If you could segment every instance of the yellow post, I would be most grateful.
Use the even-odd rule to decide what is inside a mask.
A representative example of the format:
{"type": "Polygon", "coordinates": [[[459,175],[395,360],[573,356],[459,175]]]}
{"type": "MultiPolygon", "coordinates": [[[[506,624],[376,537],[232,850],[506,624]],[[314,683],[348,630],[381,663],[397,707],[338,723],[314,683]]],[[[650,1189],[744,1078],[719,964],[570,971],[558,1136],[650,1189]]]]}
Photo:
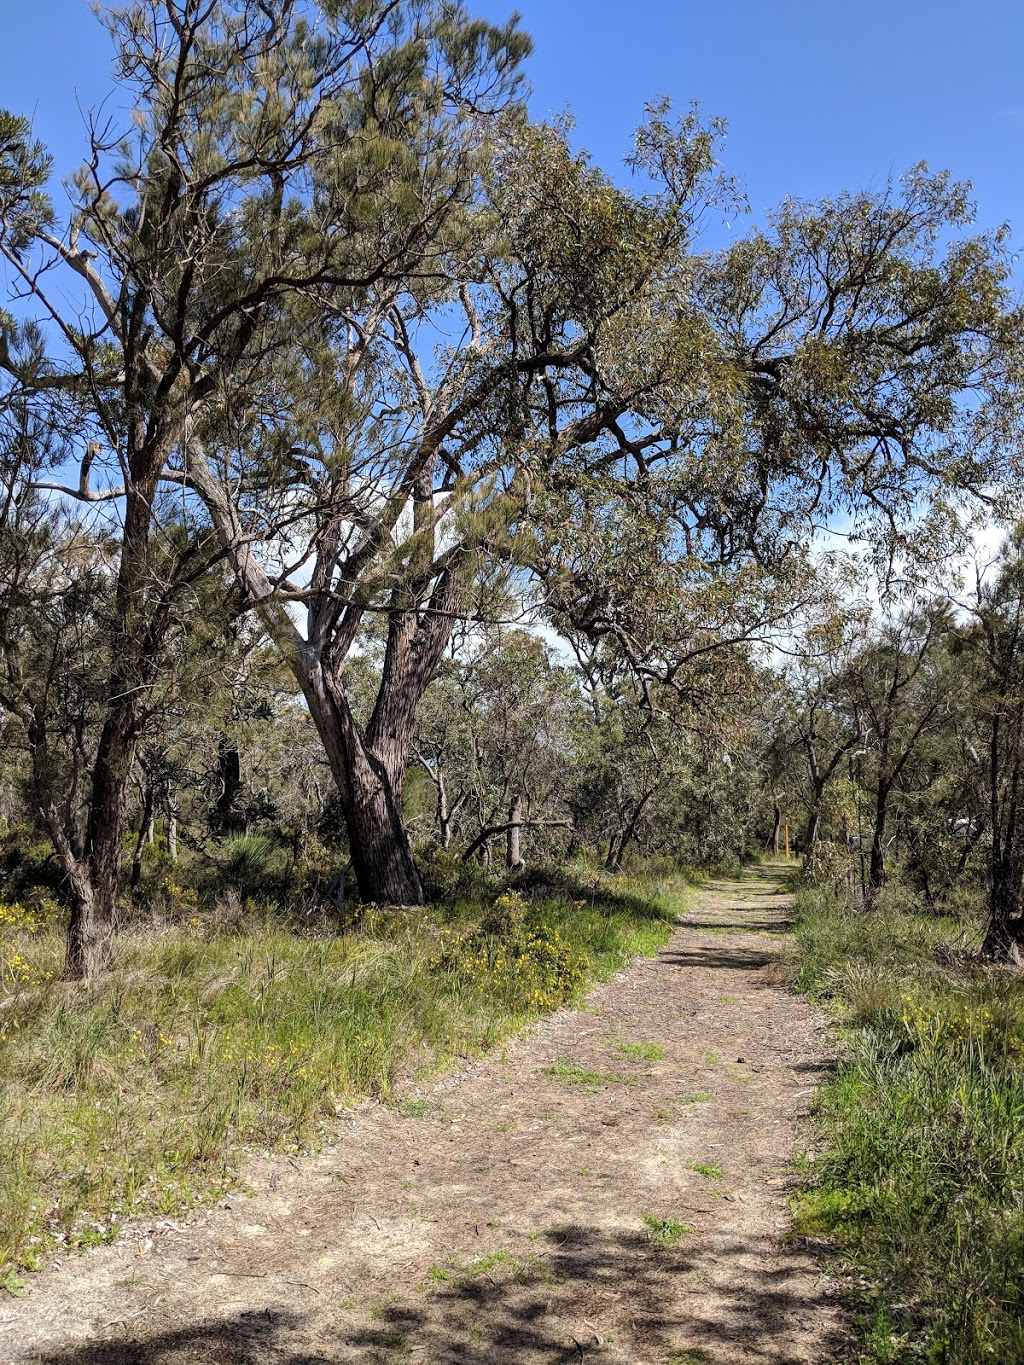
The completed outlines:
{"type": "Polygon", "coordinates": [[[785,858],[787,862],[790,860],[790,850],[789,833],[788,818],[785,822],[785,858]]]}

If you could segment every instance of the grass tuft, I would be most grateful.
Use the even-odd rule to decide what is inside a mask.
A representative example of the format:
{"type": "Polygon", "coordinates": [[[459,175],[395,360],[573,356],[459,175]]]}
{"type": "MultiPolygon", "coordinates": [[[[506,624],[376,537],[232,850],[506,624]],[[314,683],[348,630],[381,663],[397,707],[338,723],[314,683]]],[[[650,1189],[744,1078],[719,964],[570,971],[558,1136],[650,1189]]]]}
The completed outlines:
{"type": "Polygon", "coordinates": [[[649,1239],[658,1245],[664,1247],[672,1246],[684,1236],[695,1231],[691,1225],[669,1218],[660,1218],[646,1213],[641,1215],[641,1219],[647,1230],[649,1239]]]}
{"type": "Polygon", "coordinates": [[[614,1045],[616,1050],[623,1056],[631,1060],[642,1060],[657,1061],[664,1060],[665,1054],[663,1048],[656,1044],[641,1042],[619,1042],[614,1045]]]}

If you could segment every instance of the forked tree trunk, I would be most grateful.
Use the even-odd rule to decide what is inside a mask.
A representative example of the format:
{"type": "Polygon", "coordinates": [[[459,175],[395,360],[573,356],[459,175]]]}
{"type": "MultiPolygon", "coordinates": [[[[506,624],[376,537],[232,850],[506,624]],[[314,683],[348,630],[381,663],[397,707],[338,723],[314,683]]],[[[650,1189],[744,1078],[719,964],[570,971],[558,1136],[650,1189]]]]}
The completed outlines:
{"type": "MultiPolygon", "coordinates": [[[[418,905],[424,902],[424,893],[402,816],[401,787],[408,758],[400,764],[397,744],[390,747],[391,771],[381,756],[371,751],[359,731],[343,693],[337,692],[318,670],[305,693],[330,764],[346,824],[354,873],[361,898],[369,902],[396,905],[418,905]]],[[[407,737],[411,750],[412,731],[407,737]]]]}
{"type": "MultiPolygon", "coordinates": [[[[308,612],[307,638],[301,638],[244,537],[235,510],[198,449],[191,470],[193,483],[207,505],[243,585],[259,606],[260,614],[302,690],[325,749],[347,828],[354,872],[361,898],[381,904],[418,905],[425,899],[402,814],[404,780],[411,756],[418,707],[440,664],[457,615],[461,589],[456,561],[444,569],[430,595],[430,610],[421,621],[419,599],[393,605],[377,702],[364,736],[356,723],[345,693],[342,670],[358,626],[358,611],[351,631],[336,620],[321,634],[322,607],[308,612]]],[[[424,533],[415,558],[432,561],[433,494],[429,467],[414,488],[414,529],[424,533]]]]}

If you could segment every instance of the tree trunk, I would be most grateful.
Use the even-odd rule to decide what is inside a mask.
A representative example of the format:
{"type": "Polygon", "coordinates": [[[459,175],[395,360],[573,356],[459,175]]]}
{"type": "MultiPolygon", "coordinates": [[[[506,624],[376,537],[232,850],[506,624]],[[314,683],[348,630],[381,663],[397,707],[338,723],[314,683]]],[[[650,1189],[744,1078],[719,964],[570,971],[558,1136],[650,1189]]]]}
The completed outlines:
{"type": "Polygon", "coordinates": [[[143,852],[146,842],[147,832],[152,828],[154,797],[152,786],[147,784],[145,788],[142,813],[132,861],[132,865],[129,885],[132,891],[136,891],[140,883],[143,859],[143,852]]]}
{"type": "Polygon", "coordinates": [[[605,869],[610,872],[617,872],[621,870],[621,858],[620,839],[621,835],[618,832],[610,838],[607,855],[605,861],[605,869]]]}
{"type": "Polygon", "coordinates": [[[522,797],[517,793],[511,803],[509,813],[509,827],[506,833],[506,861],[508,869],[515,871],[521,869],[523,865],[521,852],[522,808],[522,797]]]}
{"type": "MultiPolygon", "coordinates": [[[[364,901],[395,905],[421,905],[425,896],[401,813],[401,787],[395,788],[393,775],[381,757],[370,750],[360,734],[343,692],[333,687],[318,669],[305,694],[331,766],[346,824],[354,872],[360,895],[364,901]]],[[[395,767],[397,745],[393,746],[389,755],[395,767]]],[[[404,779],[405,765],[400,765],[400,779],[404,779]]]]}
{"type": "Polygon", "coordinates": [[[167,831],[168,853],[171,863],[177,862],[178,854],[177,844],[178,828],[178,804],[175,792],[169,792],[167,799],[167,831]]]}
{"type": "MultiPolygon", "coordinates": [[[[354,719],[345,692],[342,670],[358,624],[360,611],[337,614],[327,601],[308,607],[305,639],[274,595],[270,582],[245,539],[236,514],[217,478],[198,451],[192,452],[191,471],[195,486],[206,503],[244,587],[260,605],[260,614],[302,690],[325,749],[347,826],[354,873],[363,899],[385,904],[422,904],[425,898],[401,812],[405,774],[411,756],[418,705],[437,671],[456,618],[461,591],[457,562],[443,570],[429,596],[430,611],[421,618],[421,601],[394,602],[377,701],[364,737],[354,719]]],[[[430,470],[426,470],[414,489],[414,528],[424,535],[416,554],[431,559],[433,500],[430,470]]]]}
{"type": "Polygon", "coordinates": [[[237,744],[227,737],[222,737],[218,748],[217,763],[217,775],[219,790],[215,811],[217,832],[224,834],[244,832],[244,817],[239,808],[242,785],[240,756],[237,744]]]}
{"type": "Polygon", "coordinates": [[[869,863],[868,878],[869,891],[873,893],[881,889],[885,879],[885,836],[889,790],[880,784],[877,793],[875,815],[869,863]]]}
{"type": "Polygon", "coordinates": [[[819,839],[821,820],[820,811],[815,807],[809,814],[804,836],[804,851],[806,856],[810,857],[819,839]]]}
{"type": "MultiPolygon", "coordinates": [[[[118,708],[107,720],[101,735],[92,786],[87,855],[84,866],[79,862],[77,875],[72,873],[60,844],[58,850],[72,886],[72,911],[68,934],[66,974],[69,978],[86,980],[109,968],[115,929],[115,914],[127,818],[129,782],[134,755],[134,731],[129,712],[118,708]]],[[[51,834],[58,840],[51,824],[51,834]]]]}
{"type": "Polygon", "coordinates": [[[777,859],[780,849],[780,835],[782,823],[782,812],[778,801],[773,799],[773,827],[771,836],[769,841],[774,855],[777,859]]]}
{"type": "Polygon", "coordinates": [[[997,961],[1008,962],[1020,962],[1024,942],[1024,919],[1021,914],[1024,907],[1024,861],[1018,853],[993,859],[992,876],[989,899],[989,922],[983,946],[985,955],[997,961]]]}

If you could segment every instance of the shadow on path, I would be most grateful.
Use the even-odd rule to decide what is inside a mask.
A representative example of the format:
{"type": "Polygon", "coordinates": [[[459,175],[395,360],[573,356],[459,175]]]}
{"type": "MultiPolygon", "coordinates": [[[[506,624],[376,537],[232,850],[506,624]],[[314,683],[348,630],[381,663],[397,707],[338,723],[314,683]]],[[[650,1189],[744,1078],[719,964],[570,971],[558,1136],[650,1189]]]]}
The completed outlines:
{"type": "Polygon", "coordinates": [[[641,1234],[573,1225],[550,1227],[537,1242],[538,1253],[527,1262],[496,1262],[485,1270],[452,1271],[451,1283],[424,1286],[415,1301],[380,1304],[372,1322],[347,1327],[342,1307],[332,1319],[319,1313],[316,1331],[308,1332],[305,1315],[273,1306],[208,1319],[168,1332],[136,1332],[115,1342],[73,1346],[37,1356],[38,1365],[284,1365],[334,1365],[343,1362],[424,1358],[436,1365],[575,1365],[587,1359],[631,1359],[607,1348],[586,1325],[588,1301],[627,1290],[633,1302],[631,1351],[656,1352],[666,1358],[681,1339],[696,1353],[703,1348],[728,1349],[732,1359],[782,1365],[807,1359],[787,1352],[787,1333],[816,1308],[807,1291],[806,1266],[794,1274],[785,1251],[777,1252],[768,1244],[752,1248],[749,1239],[720,1243],[715,1250],[716,1269],[726,1271],[731,1258],[749,1262],[752,1254],[771,1258],[758,1277],[758,1290],[734,1294],[726,1319],[705,1320],[701,1310],[706,1295],[705,1278],[694,1274],[707,1260],[689,1254],[685,1236],[674,1246],[661,1248],[641,1234]],[[689,1293],[679,1296],[679,1277],[694,1276],[689,1293]]]}

